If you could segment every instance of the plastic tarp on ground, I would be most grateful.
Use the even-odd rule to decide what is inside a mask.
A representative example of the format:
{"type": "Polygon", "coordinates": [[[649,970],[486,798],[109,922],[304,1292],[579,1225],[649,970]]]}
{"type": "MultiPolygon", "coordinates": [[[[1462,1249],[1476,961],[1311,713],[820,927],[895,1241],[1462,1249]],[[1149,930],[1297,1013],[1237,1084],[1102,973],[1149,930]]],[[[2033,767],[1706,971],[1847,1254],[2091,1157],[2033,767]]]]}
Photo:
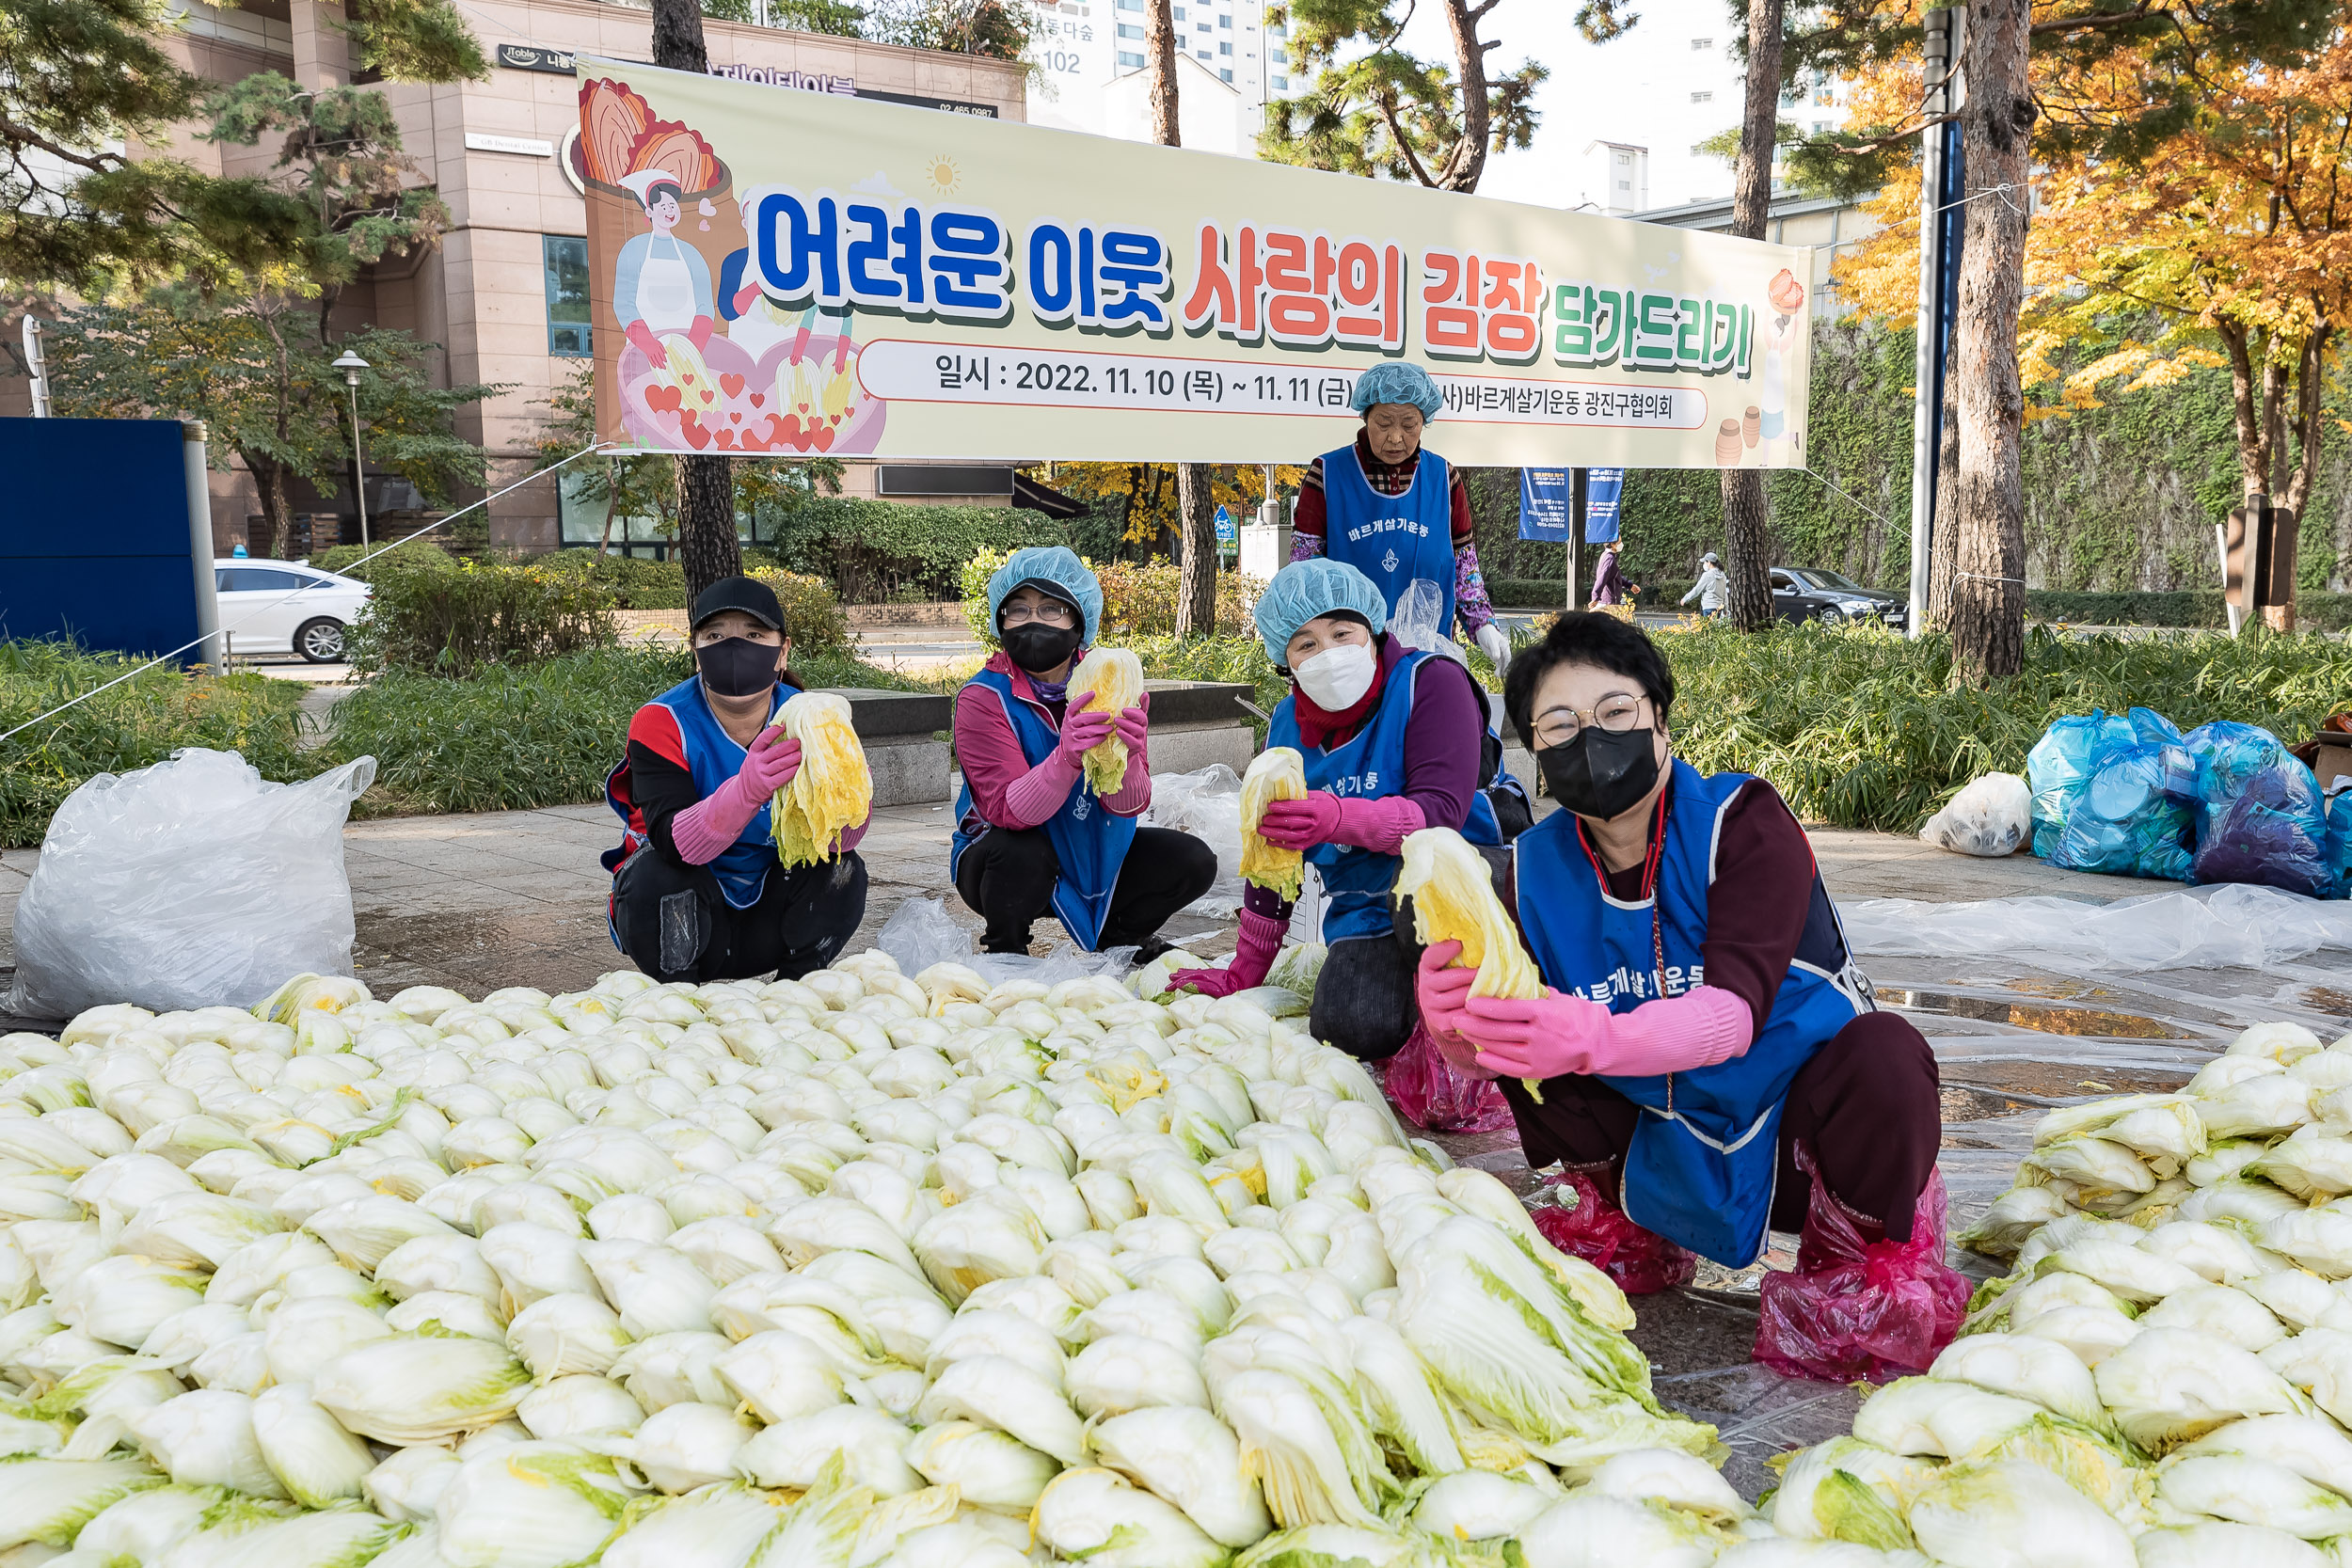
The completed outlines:
{"type": "Polygon", "coordinates": [[[1858,956],[1981,957],[2046,965],[2055,961],[2111,966],[2134,973],[2177,967],[2265,969],[2328,950],[2352,952],[2352,903],[2315,899],[2260,885],[2232,883],[2122,899],[2103,906],[2048,895],[1954,903],[1880,898],[1841,904],[1840,911],[1850,942],[1858,956]]]}

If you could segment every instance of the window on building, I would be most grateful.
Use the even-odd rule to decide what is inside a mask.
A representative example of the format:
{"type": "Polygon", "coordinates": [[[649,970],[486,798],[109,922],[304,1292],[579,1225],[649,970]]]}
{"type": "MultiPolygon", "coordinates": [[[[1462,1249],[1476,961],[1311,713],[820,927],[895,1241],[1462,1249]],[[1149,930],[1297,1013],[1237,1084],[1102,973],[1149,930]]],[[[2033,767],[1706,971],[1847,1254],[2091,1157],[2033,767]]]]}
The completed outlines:
{"type": "Polygon", "coordinates": [[[1123,40],[1143,40],[1146,36],[1144,27],[1122,23],[1117,24],[1117,37],[1123,40]]]}
{"type": "Polygon", "coordinates": [[[1172,8],[1172,21],[1181,22],[1186,20],[1185,8],[1180,6],[1172,8]]]}
{"type": "Polygon", "coordinates": [[[1201,61],[1206,62],[1211,62],[1215,58],[1208,51],[1196,51],[1196,57],[1201,61]]]}
{"type": "Polygon", "coordinates": [[[1617,188],[1622,191],[1630,191],[1630,181],[1621,180],[1617,182],[1617,188]]]}
{"type": "Polygon", "coordinates": [[[1234,80],[1234,71],[1230,69],[1221,69],[1219,72],[1220,79],[1228,84],[1234,80]]]}
{"type": "Polygon", "coordinates": [[[548,352],[557,356],[588,357],[592,356],[587,242],[583,237],[543,236],[543,253],[548,329],[548,352]]]}
{"type": "Polygon", "coordinates": [[[1278,91],[1288,91],[1288,87],[1287,75],[1276,75],[1271,78],[1271,87],[1278,91]]]}
{"type": "Polygon", "coordinates": [[[1715,41],[1710,38],[1693,38],[1692,41],[1692,47],[1694,52],[1705,52],[1712,49],[1715,41]]]}
{"type": "Polygon", "coordinates": [[[1231,30],[1232,25],[1232,18],[1229,15],[1220,15],[1217,19],[1217,26],[1224,30],[1231,30]]]}
{"type": "Polygon", "coordinates": [[[1139,12],[1145,9],[1144,0],[1116,0],[1117,8],[1122,10],[1139,12]]]}
{"type": "Polygon", "coordinates": [[[1631,162],[1631,153],[1624,151],[1617,151],[1614,156],[1614,163],[1620,166],[1629,166],[1631,162]]]}
{"type": "Polygon", "coordinates": [[[1713,95],[1712,91],[1694,91],[1690,94],[1690,101],[1694,103],[1701,103],[1712,102],[1713,95]]]}
{"type": "Polygon", "coordinates": [[[1279,39],[1287,39],[1287,24],[1277,23],[1269,25],[1268,30],[1269,36],[1279,39]]]}
{"type": "Polygon", "coordinates": [[[1130,53],[1121,50],[1117,55],[1118,65],[1123,69],[1142,69],[1146,64],[1146,57],[1138,53],[1130,53]]]}
{"type": "Polygon", "coordinates": [[[1231,41],[1220,41],[1218,45],[1218,53],[1222,55],[1231,56],[1234,51],[1231,41]]]}
{"type": "Polygon", "coordinates": [[[1268,55],[1269,61],[1275,64],[1287,64],[1287,56],[1284,49],[1277,47],[1269,50],[1268,55]]]}
{"type": "Polygon", "coordinates": [[[1204,34],[1213,32],[1211,26],[1206,21],[1195,24],[1197,32],[1204,34]]]}

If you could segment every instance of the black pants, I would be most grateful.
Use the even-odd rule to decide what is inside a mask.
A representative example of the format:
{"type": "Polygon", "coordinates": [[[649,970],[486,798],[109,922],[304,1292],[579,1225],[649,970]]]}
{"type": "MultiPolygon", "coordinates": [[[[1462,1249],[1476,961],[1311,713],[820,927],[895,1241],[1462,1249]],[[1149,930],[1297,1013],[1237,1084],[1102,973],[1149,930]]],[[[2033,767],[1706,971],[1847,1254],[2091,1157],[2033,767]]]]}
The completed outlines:
{"type": "MultiPolygon", "coordinates": [[[[1330,942],[1309,1011],[1311,1032],[1318,1038],[1368,1061],[1385,1059],[1402,1048],[1419,1019],[1415,981],[1423,948],[1417,936],[1411,898],[1400,899],[1390,899],[1391,929],[1388,933],[1330,942]]],[[[1511,859],[1508,848],[1477,846],[1480,854],[1487,860],[1499,897],[1511,859]]]]}
{"type": "MultiPolygon", "coordinates": [[[[1770,1224],[1782,1231],[1800,1231],[1809,1204],[1810,1181],[1794,1163],[1795,1148],[1802,1142],[1832,1195],[1859,1215],[1883,1223],[1891,1240],[1909,1241],[1917,1199],[1935,1163],[1941,1133],[1939,1074],[1931,1044],[1909,1021],[1892,1012],[1865,1013],[1845,1025],[1797,1072],[1788,1092],[1779,1131],[1779,1167],[1770,1224]]],[[[1632,1102],[1596,1078],[1569,1076],[1545,1082],[1543,1105],[1534,1105],[1516,1080],[1503,1081],[1531,1166],[1555,1162],[1601,1170],[1600,1184],[1612,1192],[1641,1114],[1632,1102]]]]}
{"type": "MultiPolygon", "coordinates": [[[[1059,859],[1045,830],[992,828],[967,848],[958,863],[955,879],[960,896],[987,922],[982,950],[991,953],[1026,953],[1033,923],[1050,914],[1052,895],[1060,874],[1059,859]]],[[[1171,915],[1204,895],[1216,879],[1216,853],[1200,839],[1176,831],[1140,826],[1122,863],[1096,950],[1145,945],[1171,915]]]]}
{"type": "Polygon", "coordinates": [[[768,975],[795,979],[825,966],[842,951],[865,917],[868,873],[854,851],[812,865],[771,868],[758,901],[739,911],[727,903],[709,867],[682,865],[651,847],[626,862],[615,875],[611,912],[617,942],[637,968],[659,980],[701,983],[768,975]]]}

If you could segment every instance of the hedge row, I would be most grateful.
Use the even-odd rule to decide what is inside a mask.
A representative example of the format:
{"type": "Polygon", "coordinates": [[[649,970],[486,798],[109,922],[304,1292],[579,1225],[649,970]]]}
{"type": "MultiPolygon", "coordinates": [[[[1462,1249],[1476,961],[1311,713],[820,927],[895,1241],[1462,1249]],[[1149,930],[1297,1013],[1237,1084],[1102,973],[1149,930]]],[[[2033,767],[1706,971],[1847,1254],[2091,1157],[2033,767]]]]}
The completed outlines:
{"type": "MultiPolygon", "coordinates": [[[[2035,621],[2094,626],[2141,626],[2217,628],[2227,625],[2222,596],[2217,591],[2102,593],[2029,589],[2026,594],[2028,616],[2035,621]]],[[[1489,578],[1486,585],[1493,603],[1502,610],[1553,610],[1564,604],[1564,582],[1539,578],[1489,578]]],[[[2302,630],[2337,631],[2352,629],[2352,594],[2305,590],[2297,598],[2297,626],[2302,630]]],[[[1645,610],[1674,610],[1690,582],[1646,580],[1638,603],[1645,610]]]]}

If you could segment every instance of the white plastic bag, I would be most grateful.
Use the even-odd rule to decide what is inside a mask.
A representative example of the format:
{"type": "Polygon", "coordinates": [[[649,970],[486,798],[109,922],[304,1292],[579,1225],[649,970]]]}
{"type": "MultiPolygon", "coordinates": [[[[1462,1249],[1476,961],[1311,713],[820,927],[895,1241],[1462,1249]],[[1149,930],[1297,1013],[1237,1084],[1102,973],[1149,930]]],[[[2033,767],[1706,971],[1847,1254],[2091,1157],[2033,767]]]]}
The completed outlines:
{"type": "Polygon", "coordinates": [[[1203,841],[1217,856],[1217,879],[1209,891],[1182,912],[1215,919],[1233,919],[1241,906],[1243,889],[1238,871],[1241,851],[1240,822],[1240,778],[1222,763],[1206,768],[1184,774],[1169,773],[1153,775],[1152,803],[1145,819],[1148,825],[1185,832],[1203,841]]]}
{"type": "Polygon", "coordinates": [[[2026,781],[2015,774],[1993,771],[1972,780],[1923,826],[1919,834],[1925,842],[1953,851],[1979,857],[1996,858],[2013,854],[2024,846],[2031,830],[2032,795],[2026,781]]]}
{"type": "Polygon", "coordinates": [[[968,966],[992,984],[1025,979],[1048,985],[1093,975],[1123,978],[1135,966],[1136,946],[1121,946],[1091,954],[1066,941],[1046,957],[979,953],[973,934],[947,913],[943,899],[906,898],[877,935],[874,945],[896,960],[902,973],[912,977],[936,963],[952,962],[968,966]]]}
{"type": "Polygon", "coordinates": [[[355,922],[341,838],[351,803],[373,783],[376,762],[366,756],[305,783],[268,783],[236,752],[187,748],[163,763],[122,775],[98,774],[75,789],[51,818],[39,862],[14,913],[16,972],[9,1009],[22,1015],[66,1018],[101,1004],[128,1002],[160,1011],[218,1005],[251,1006],[296,973],[351,975],[355,922]]]}
{"type": "Polygon", "coordinates": [[[1468,669],[1468,658],[1462,648],[1445,634],[1451,628],[1438,625],[1444,603],[1443,590],[1436,581],[1417,578],[1401,596],[1387,621],[1387,631],[1410,648],[1432,652],[1450,658],[1468,669]]]}

